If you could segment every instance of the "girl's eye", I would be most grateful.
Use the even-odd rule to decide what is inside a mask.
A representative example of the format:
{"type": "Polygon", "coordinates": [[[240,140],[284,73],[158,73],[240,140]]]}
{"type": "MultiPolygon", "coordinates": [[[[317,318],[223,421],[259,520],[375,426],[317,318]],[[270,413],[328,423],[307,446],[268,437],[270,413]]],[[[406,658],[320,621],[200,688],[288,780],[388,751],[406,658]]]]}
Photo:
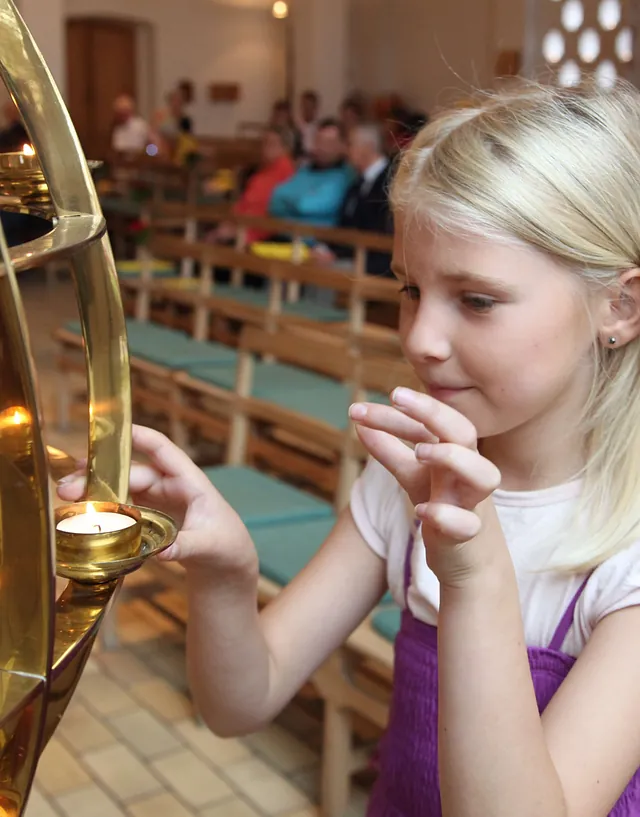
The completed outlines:
{"type": "Polygon", "coordinates": [[[462,303],[470,310],[477,313],[486,313],[496,306],[497,301],[491,297],[478,295],[463,295],[461,298],[462,303]]]}
{"type": "Polygon", "coordinates": [[[415,286],[405,285],[400,289],[400,293],[406,296],[410,300],[419,300],[420,294],[419,288],[415,286]]]}

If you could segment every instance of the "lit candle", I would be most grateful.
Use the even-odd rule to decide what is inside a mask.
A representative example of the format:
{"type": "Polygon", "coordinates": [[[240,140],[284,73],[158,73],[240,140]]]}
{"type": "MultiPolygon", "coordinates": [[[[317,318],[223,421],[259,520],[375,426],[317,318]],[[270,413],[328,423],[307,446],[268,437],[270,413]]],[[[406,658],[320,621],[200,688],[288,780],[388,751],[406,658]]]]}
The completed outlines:
{"type": "Polygon", "coordinates": [[[28,455],[30,450],[32,438],[31,417],[29,413],[24,407],[14,406],[0,412],[0,452],[14,459],[19,459],[28,455]]]}
{"type": "Polygon", "coordinates": [[[98,512],[91,503],[87,503],[86,512],[64,518],[57,524],[57,530],[64,533],[93,534],[109,533],[129,528],[136,524],[135,519],[125,514],[109,512],[98,512]]]}
{"type": "Polygon", "coordinates": [[[22,153],[26,156],[35,156],[35,151],[33,147],[29,144],[24,144],[23,147],[22,153]]]}
{"type": "Polygon", "coordinates": [[[15,429],[21,427],[28,425],[30,422],[30,414],[26,409],[20,406],[14,406],[0,413],[0,431],[15,429]]]}

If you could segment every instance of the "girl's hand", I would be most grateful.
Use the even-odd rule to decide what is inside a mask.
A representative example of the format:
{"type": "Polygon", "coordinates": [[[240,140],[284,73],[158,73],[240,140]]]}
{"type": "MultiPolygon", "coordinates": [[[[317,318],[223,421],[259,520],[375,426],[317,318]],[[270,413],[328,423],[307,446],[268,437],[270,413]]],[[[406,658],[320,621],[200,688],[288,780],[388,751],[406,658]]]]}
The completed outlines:
{"type": "MultiPolygon", "coordinates": [[[[175,520],[180,530],[175,543],[160,555],[160,559],[180,561],[187,566],[195,565],[215,569],[216,573],[227,576],[231,573],[257,570],[257,557],[248,531],[236,513],[222,497],[207,478],[185,453],[160,432],[140,426],[133,426],[133,452],[147,460],[146,464],[132,463],[130,478],[130,491],[133,504],[155,508],[166,513],[175,520]]],[[[58,495],[66,501],[73,502],[83,498],[85,487],[85,472],[80,471],[59,482],[58,495]]]]}
{"type": "Polygon", "coordinates": [[[370,454],[392,473],[407,493],[422,524],[428,564],[444,585],[460,586],[492,564],[496,555],[504,552],[504,538],[491,498],[501,479],[498,469],[478,452],[476,431],[472,423],[459,412],[427,395],[400,387],[392,393],[392,406],[366,403],[351,406],[350,415],[355,422],[359,438],[370,454]],[[410,448],[403,441],[413,444],[410,448]]]}

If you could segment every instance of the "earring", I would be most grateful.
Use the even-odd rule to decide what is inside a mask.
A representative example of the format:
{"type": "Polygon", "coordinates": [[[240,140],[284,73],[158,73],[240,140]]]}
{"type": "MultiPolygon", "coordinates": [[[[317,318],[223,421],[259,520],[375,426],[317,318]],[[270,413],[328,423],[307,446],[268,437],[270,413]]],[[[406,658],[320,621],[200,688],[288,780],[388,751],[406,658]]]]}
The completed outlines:
{"type": "Polygon", "coordinates": [[[608,342],[611,346],[615,345],[617,341],[618,340],[614,337],[609,337],[608,342]]]}

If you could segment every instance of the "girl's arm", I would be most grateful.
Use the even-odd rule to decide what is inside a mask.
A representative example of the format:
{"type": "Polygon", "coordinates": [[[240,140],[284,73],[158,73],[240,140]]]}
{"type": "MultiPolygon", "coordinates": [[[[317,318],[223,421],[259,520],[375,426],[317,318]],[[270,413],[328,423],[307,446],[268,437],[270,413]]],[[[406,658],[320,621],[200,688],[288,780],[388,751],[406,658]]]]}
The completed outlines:
{"type": "Polygon", "coordinates": [[[199,567],[187,570],[189,617],[187,646],[190,681],[201,714],[211,729],[223,737],[254,731],[274,718],[303,684],[368,614],[382,595],[386,586],[385,564],[364,541],[353,521],[350,511],[346,509],[321,549],[304,570],[258,615],[257,608],[257,570],[251,569],[231,579],[214,571],[206,572],[199,567]]]}

